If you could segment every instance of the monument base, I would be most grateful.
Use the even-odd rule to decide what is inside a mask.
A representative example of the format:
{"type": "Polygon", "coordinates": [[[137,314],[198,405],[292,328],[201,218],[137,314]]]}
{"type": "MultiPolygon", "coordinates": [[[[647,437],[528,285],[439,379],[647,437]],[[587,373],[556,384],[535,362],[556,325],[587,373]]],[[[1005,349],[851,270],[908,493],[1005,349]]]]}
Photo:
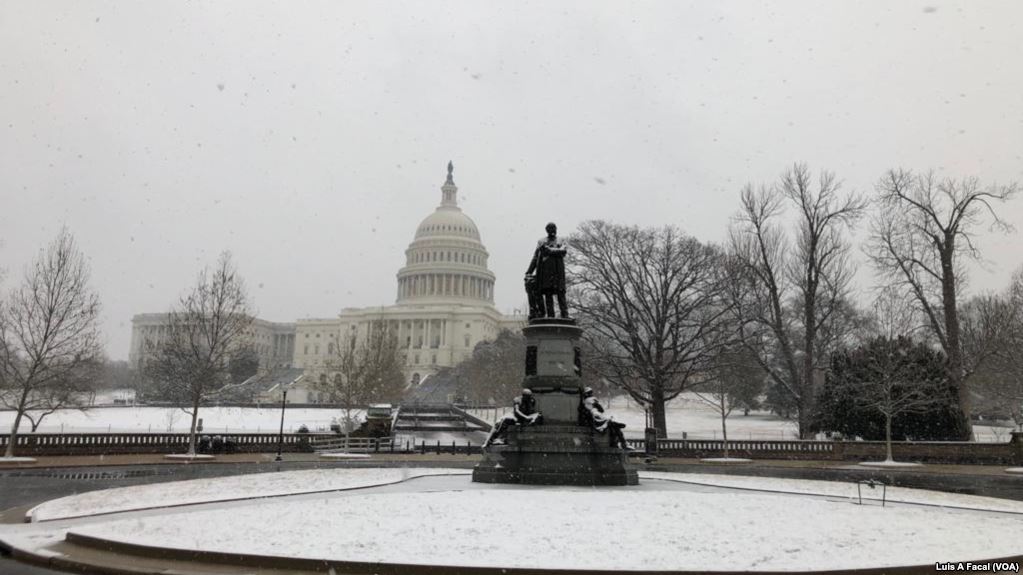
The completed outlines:
{"type": "Polygon", "coordinates": [[[508,431],[505,445],[492,445],[485,449],[483,458],[473,471],[473,482],[549,485],[605,486],[638,485],[637,470],[627,462],[627,452],[618,447],[609,447],[609,437],[582,426],[574,425],[538,425],[512,428],[508,431]]]}

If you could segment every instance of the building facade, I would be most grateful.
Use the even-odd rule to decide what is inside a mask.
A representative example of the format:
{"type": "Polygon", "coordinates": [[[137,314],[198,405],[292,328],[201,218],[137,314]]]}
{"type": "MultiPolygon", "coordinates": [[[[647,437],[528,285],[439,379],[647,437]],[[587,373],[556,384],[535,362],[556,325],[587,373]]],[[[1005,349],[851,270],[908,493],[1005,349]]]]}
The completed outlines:
{"type": "Polygon", "coordinates": [[[449,162],[447,178],[441,189],[441,202],[433,212],[420,222],[405,253],[405,264],[397,273],[396,300],[394,305],[363,308],[345,308],[334,318],[296,320],[294,366],[303,368],[314,377],[322,377],[338,343],[351,337],[364,338],[374,326],[386,326],[396,334],[404,350],[406,381],[418,381],[444,367],[454,366],[468,357],[478,342],[494,339],[502,329],[518,330],[525,325],[525,316],[505,316],[496,309],[493,299],[495,276],[488,268],[489,255],[476,224],[458,205],[458,189],[453,180],[453,167],[449,162]]]}
{"type": "MultiPolygon", "coordinates": [[[[375,326],[385,326],[396,334],[403,349],[406,381],[417,382],[443,368],[453,366],[470,356],[475,345],[482,341],[494,339],[502,329],[519,330],[527,319],[520,315],[507,316],[498,311],[493,302],[495,275],[488,268],[489,255],[476,224],[458,205],[458,189],[453,180],[453,167],[449,162],[447,178],[442,187],[440,205],[419,224],[405,253],[405,265],[397,272],[396,299],[393,305],[362,308],[343,308],[338,315],[326,318],[299,319],[292,323],[277,323],[255,320],[250,337],[260,355],[261,365],[271,367],[291,367],[303,369],[308,381],[328,377],[329,363],[341,342],[364,339],[375,326]]],[[[143,357],[147,340],[157,341],[166,331],[166,314],[142,314],[134,316],[130,361],[136,367],[143,357]]]]}
{"type": "MultiPolygon", "coordinates": [[[[291,365],[294,356],[295,336],[295,324],[272,322],[256,318],[247,330],[245,344],[258,354],[261,367],[281,367],[291,365]]],[[[169,313],[145,313],[135,315],[132,319],[132,334],[129,353],[129,363],[134,367],[140,367],[145,356],[147,346],[160,343],[167,336],[169,327],[169,313]]]]}

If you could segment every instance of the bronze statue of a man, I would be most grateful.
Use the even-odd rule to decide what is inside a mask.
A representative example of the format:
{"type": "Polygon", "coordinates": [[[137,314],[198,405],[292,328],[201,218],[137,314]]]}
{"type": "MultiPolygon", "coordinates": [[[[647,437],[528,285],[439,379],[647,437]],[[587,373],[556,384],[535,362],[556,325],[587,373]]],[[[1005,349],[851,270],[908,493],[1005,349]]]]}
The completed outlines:
{"type": "Polygon", "coordinates": [[[529,319],[540,317],[554,317],[553,297],[557,296],[560,318],[569,318],[566,297],[566,287],[564,259],[568,249],[557,236],[557,226],[553,223],[547,223],[546,228],[547,236],[539,241],[526,274],[526,287],[530,305],[529,319]]]}

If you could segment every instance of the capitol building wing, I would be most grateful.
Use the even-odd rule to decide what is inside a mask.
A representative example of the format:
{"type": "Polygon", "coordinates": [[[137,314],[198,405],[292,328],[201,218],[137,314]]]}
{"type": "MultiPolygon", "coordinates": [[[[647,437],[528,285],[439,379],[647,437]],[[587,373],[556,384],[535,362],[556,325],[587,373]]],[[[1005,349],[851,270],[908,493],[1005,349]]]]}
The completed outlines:
{"type": "MultiPolygon", "coordinates": [[[[405,265],[397,272],[396,297],[394,305],[360,308],[345,308],[335,317],[297,320],[293,323],[273,324],[266,322],[270,348],[262,358],[269,367],[286,366],[304,369],[308,380],[329,377],[327,364],[341,342],[367,337],[369,330],[384,326],[396,333],[404,351],[406,381],[418,381],[444,367],[453,366],[470,356],[476,343],[495,338],[502,329],[518,330],[526,323],[523,316],[506,316],[497,311],[493,300],[495,276],[488,268],[489,255],[474,221],[460,209],[453,177],[453,167],[449,162],[447,177],[441,189],[441,204],[419,224],[405,254],[405,265]],[[286,355],[281,355],[278,340],[286,341],[286,355]]],[[[141,314],[133,318],[132,363],[137,365],[142,353],[141,342],[154,328],[158,314],[141,314]]]]}

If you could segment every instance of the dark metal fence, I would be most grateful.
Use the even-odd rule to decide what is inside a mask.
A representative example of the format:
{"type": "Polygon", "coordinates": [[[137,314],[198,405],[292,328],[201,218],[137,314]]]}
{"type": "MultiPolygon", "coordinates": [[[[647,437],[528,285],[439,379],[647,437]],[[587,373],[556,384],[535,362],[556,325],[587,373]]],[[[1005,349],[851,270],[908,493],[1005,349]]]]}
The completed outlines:
{"type": "MultiPolygon", "coordinates": [[[[72,455],[172,453],[184,453],[188,449],[189,433],[29,433],[17,435],[14,452],[19,456],[72,455]]],[[[278,445],[279,433],[221,433],[217,434],[201,434],[197,437],[219,437],[223,451],[242,453],[265,452],[276,452],[278,445]]],[[[287,433],[283,435],[282,452],[311,452],[310,441],[312,434],[287,433]]],[[[0,450],[5,449],[10,437],[5,435],[0,438],[0,450]]]]}
{"type": "MultiPolygon", "coordinates": [[[[882,460],[885,456],[885,443],[881,441],[824,441],[802,440],[729,440],[728,445],[729,457],[757,459],[857,461],[882,460]]],[[[930,442],[898,441],[892,443],[894,458],[898,460],[934,463],[969,464],[1023,465],[1023,433],[1015,432],[1008,443],[966,442],[930,442]]],[[[695,458],[723,457],[725,441],[721,440],[691,439],[659,439],[657,453],[662,457],[695,458]]],[[[641,439],[630,439],[628,443],[642,452],[645,448],[645,441],[641,439]]]]}
{"type": "MultiPolygon", "coordinates": [[[[14,453],[21,456],[173,453],[184,453],[187,449],[189,433],[27,433],[18,435],[14,453]]],[[[860,461],[883,459],[886,453],[883,441],[735,440],[728,442],[729,456],[756,459],[860,461]]],[[[893,456],[900,460],[934,463],[969,464],[1023,465],[1023,433],[1015,432],[1008,443],[938,442],[893,442],[893,456]]],[[[358,452],[381,452],[415,454],[456,454],[469,455],[481,453],[481,447],[470,442],[430,442],[413,439],[377,438],[349,438],[348,449],[358,452]]],[[[700,439],[659,439],[657,452],[660,457],[693,458],[710,458],[724,456],[724,441],[700,439]]],[[[203,435],[219,438],[224,451],[240,453],[271,453],[277,451],[279,435],[275,433],[225,433],[203,435]]],[[[339,450],[344,448],[344,438],[331,434],[311,434],[289,433],[283,436],[282,450],[286,452],[306,452],[339,450]]],[[[627,442],[641,452],[645,451],[645,440],[631,439],[627,442]]],[[[10,436],[4,435],[0,437],[0,452],[5,448],[10,436]]]]}

